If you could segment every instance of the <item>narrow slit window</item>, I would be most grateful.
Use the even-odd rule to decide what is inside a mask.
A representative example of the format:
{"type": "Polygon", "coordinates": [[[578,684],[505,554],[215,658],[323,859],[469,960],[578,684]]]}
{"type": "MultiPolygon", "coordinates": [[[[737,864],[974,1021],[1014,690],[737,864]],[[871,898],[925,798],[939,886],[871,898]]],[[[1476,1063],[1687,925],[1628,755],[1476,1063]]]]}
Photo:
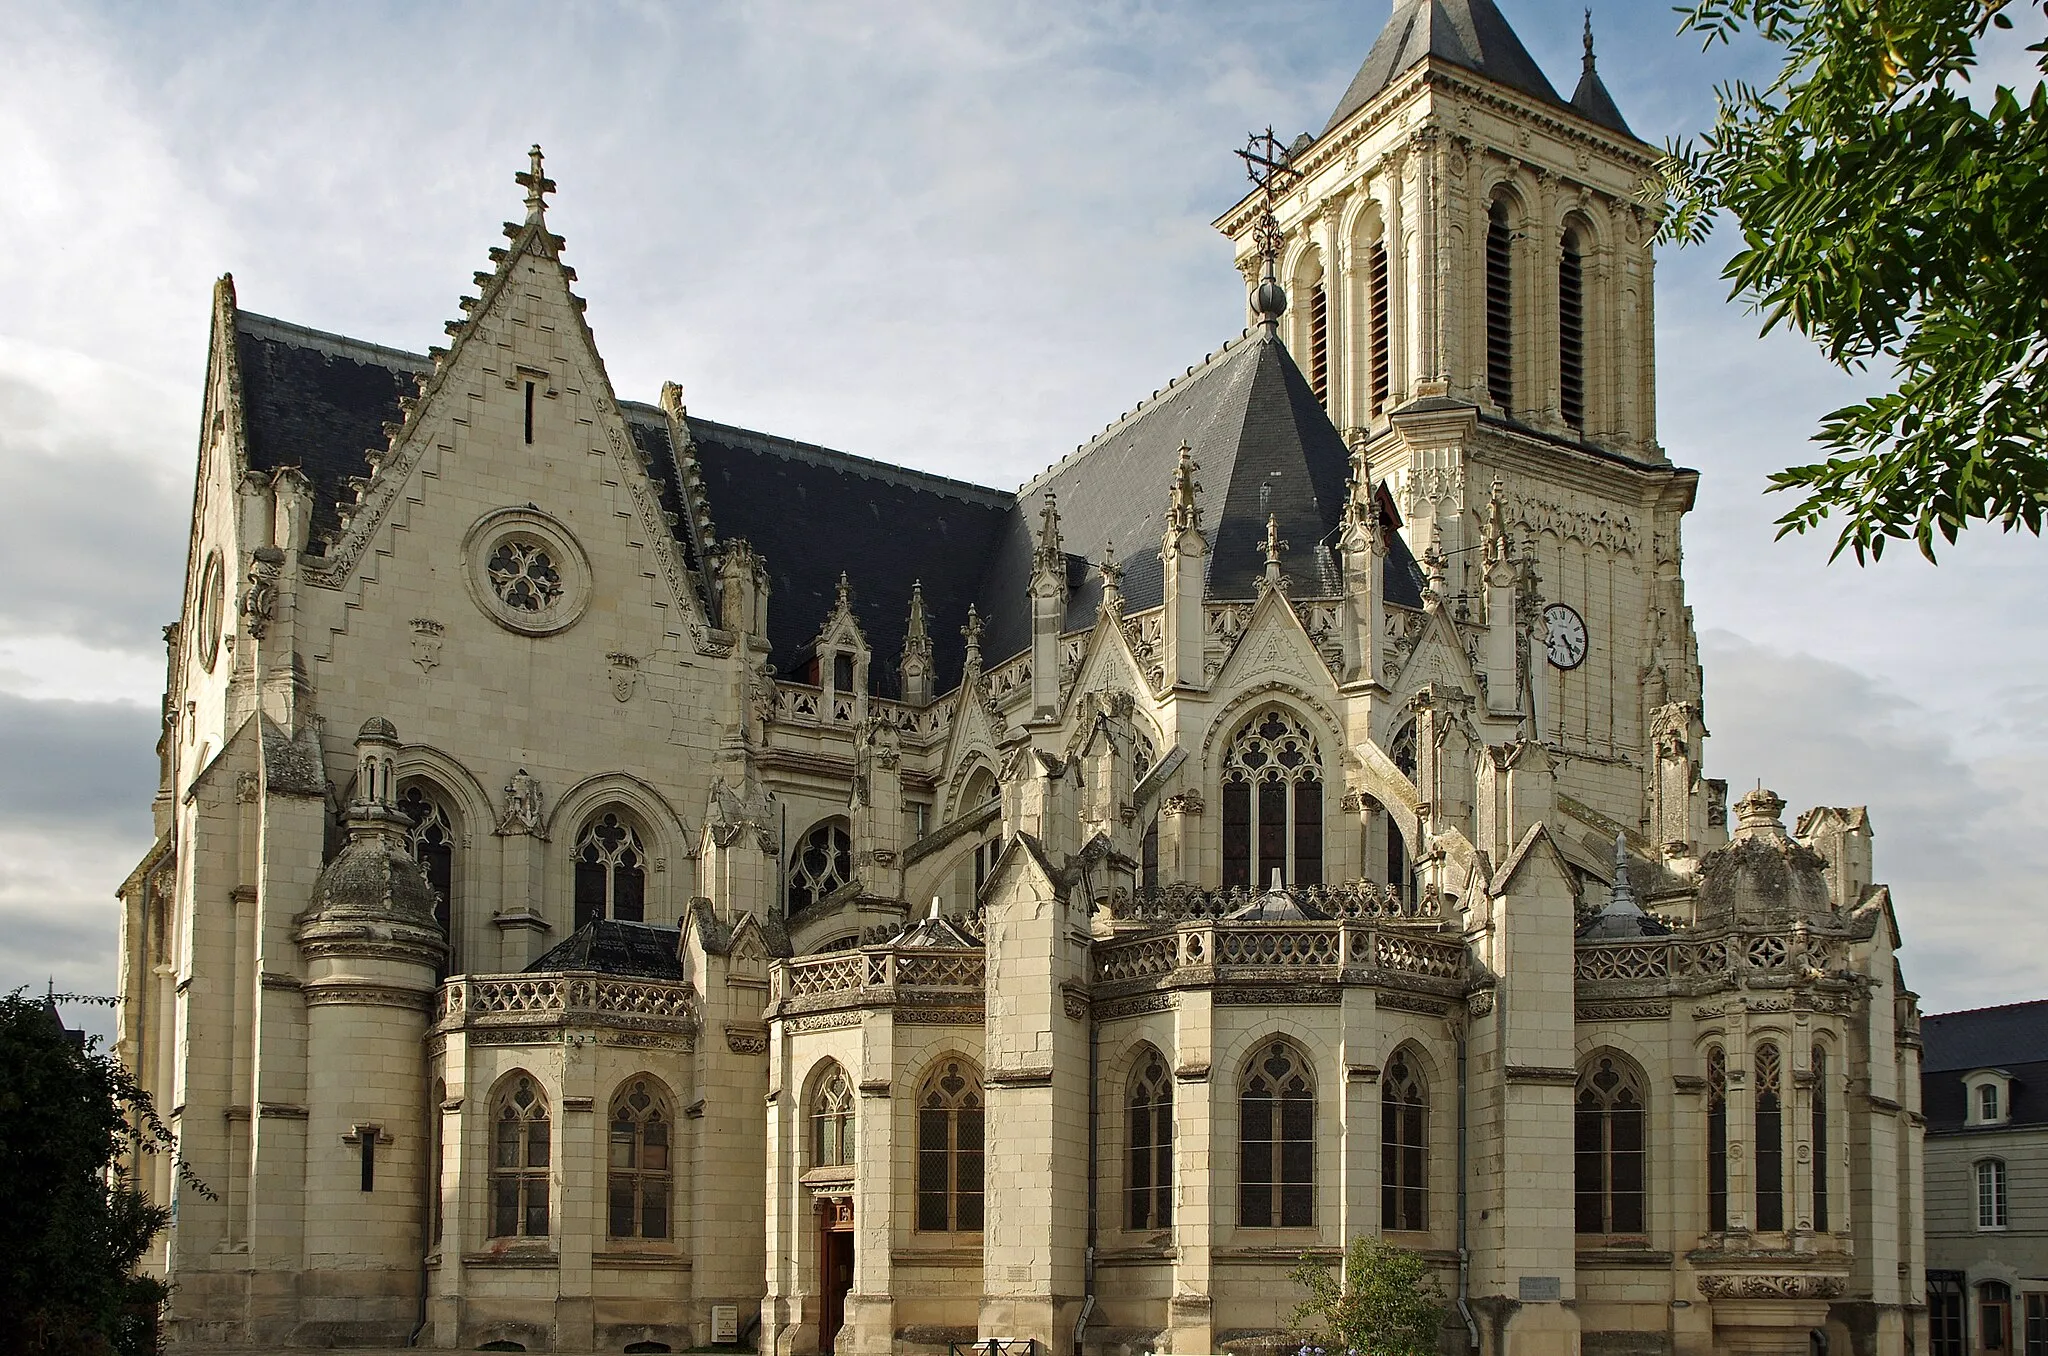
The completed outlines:
{"type": "Polygon", "coordinates": [[[1513,389],[1513,343],[1512,233],[1509,225],[1507,204],[1496,201],[1491,208],[1485,247],[1486,273],[1486,369],[1488,392],[1495,404],[1506,410],[1512,409],[1513,389]]]}
{"type": "Polygon", "coordinates": [[[1371,301],[1369,325],[1369,354],[1371,393],[1371,414],[1378,415],[1387,406],[1390,392],[1390,320],[1389,316],[1390,282],[1388,255],[1384,242],[1375,241],[1368,251],[1369,284],[1371,301]]]}
{"type": "Polygon", "coordinates": [[[1327,404],[1329,368],[1328,359],[1328,297],[1324,286],[1319,280],[1311,287],[1309,295],[1309,337],[1311,386],[1318,403],[1327,404]]]}
{"type": "Polygon", "coordinates": [[[360,1190],[365,1193],[373,1192],[375,1179],[376,1142],[377,1133],[374,1129],[365,1129],[360,1135],[360,1190]]]}
{"type": "Polygon", "coordinates": [[[1564,239],[1558,269],[1559,293],[1559,382],[1560,410],[1565,423],[1583,431],[1585,386],[1583,262],[1577,232],[1569,232],[1564,239]]]}
{"type": "Polygon", "coordinates": [[[524,385],[524,442],[530,446],[534,441],[534,424],[535,382],[527,381],[524,385]]]}

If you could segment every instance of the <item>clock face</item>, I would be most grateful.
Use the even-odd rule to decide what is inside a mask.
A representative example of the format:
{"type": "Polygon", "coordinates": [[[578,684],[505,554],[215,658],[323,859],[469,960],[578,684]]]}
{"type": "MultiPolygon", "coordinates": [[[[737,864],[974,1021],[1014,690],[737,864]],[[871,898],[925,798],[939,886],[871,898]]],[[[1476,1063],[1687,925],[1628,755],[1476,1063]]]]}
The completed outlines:
{"type": "Polygon", "coordinates": [[[1585,659],[1588,647],[1587,627],[1580,615],[1568,605],[1557,603],[1547,606],[1543,614],[1545,629],[1545,647],[1549,661],[1559,669],[1570,670],[1579,666],[1585,659]]]}

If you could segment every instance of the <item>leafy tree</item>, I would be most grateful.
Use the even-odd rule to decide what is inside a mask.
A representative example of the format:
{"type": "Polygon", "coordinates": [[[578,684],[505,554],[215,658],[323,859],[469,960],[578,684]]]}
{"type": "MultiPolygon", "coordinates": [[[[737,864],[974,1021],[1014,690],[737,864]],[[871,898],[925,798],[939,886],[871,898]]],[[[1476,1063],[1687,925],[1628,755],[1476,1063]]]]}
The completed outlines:
{"type": "MultiPolygon", "coordinates": [[[[66,1033],[52,1006],[16,991],[0,998],[0,1232],[6,1240],[0,1251],[0,1352],[30,1356],[136,1356],[150,1349],[155,1312],[167,1293],[161,1282],[133,1274],[153,1238],[168,1222],[169,1211],[147,1200],[124,1175],[120,1162],[132,1147],[169,1151],[173,1142],[144,1092],[117,1062],[66,1033]]],[[[188,1188],[211,1194],[180,1164],[188,1188]]]]}
{"type": "MultiPolygon", "coordinates": [[[[1747,31],[1782,49],[1782,67],[1768,86],[1736,82],[1719,87],[1715,125],[1695,141],[1671,147],[1650,190],[1672,202],[1665,237],[1697,244],[1725,209],[1739,224],[1744,244],[1722,270],[1734,291],[1762,311],[1764,332],[1789,322],[1846,371],[1890,365],[1891,389],[1826,415],[1815,437],[1827,458],[1772,474],[1770,489],[1804,496],[1778,520],[1781,536],[1838,521],[1835,557],[1848,549],[1860,563],[1879,558],[1888,540],[1910,540],[1933,561],[1937,534],[1951,544],[1974,521],[2040,532],[2048,498],[2048,143],[2048,84],[2023,97],[2002,85],[1975,107],[1964,90],[1988,35],[2013,28],[2012,10],[2040,9],[2048,0],[1696,0],[1680,26],[1712,46],[1747,31]]],[[[2048,42],[2025,49],[2048,71],[2048,42]]]]}
{"type": "Polygon", "coordinates": [[[1361,1236],[1353,1240],[1340,1276],[1305,1253],[1290,1276],[1308,1295],[1295,1311],[1295,1321],[1306,1326],[1310,1335],[1302,1350],[1330,1356],[1434,1356],[1447,1311],[1443,1293],[1430,1266],[1420,1253],[1386,1243],[1381,1238],[1361,1236]]]}

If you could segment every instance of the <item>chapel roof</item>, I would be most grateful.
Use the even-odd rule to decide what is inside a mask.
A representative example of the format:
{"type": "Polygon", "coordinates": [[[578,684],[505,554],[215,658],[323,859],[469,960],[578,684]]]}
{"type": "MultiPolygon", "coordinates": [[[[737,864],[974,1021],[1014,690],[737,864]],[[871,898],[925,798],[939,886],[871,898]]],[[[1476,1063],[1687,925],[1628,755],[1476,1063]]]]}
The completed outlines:
{"type": "Polygon", "coordinates": [[[1557,92],[1492,0],[1396,0],[1394,11],[1324,128],[1326,135],[1389,86],[1408,69],[1431,58],[1465,69],[1554,106],[1571,109],[1597,125],[1632,136],[1590,64],[1572,100],[1566,101],[1557,92]]]}
{"type": "Polygon", "coordinates": [[[602,919],[584,925],[527,966],[527,973],[584,972],[677,981],[686,978],[680,958],[680,931],[675,927],[602,919]]]}
{"type": "MultiPolygon", "coordinates": [[[[1290,549],[1282,562],[1299,596],[1334,594],[1341,589],[1333,547],[1345,500],[1351,460],[1342,439],[1283,343],[1272,333],[1257,329],[1230,343],[1021,489],[980,593],[991,661],[1028,647],[1030,618],[1026,591],[1032,570],[1035,526],[1044,493],[1056,494],[1063,544],[1097,561],[1111,543],[1124,572],[1121,588],[1128,610],[1142,610],[1162,603],[1164,513],[1181,445],[1187,443],[1200,469],[1202,529],[1209,543],[1205,597],[1250,600],[1265,566],[1262,549],[1269,513],[1290,549]]],[[[1394,602],[1420,608],[1422,574],[1398,535],[1386,560],[1385,595],[1394,602]]],[[[1094,571],[1071,569],[1067,629],[1088,626],[1101,597],[1101,581],[1094,571]]]]}

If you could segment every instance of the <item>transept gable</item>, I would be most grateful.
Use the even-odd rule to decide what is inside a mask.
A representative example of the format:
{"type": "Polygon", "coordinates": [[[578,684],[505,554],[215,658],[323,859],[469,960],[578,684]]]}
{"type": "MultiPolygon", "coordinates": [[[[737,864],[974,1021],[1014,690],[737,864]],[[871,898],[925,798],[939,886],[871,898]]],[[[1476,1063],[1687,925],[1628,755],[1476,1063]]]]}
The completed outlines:
{"type": "Polygon", "coordinates": [[[1270,588],[1252,607],[1251,614],[1213,683],[1214,691],[1225,692],[1254,683],[1277,680],[1290,681],[1316,693],[1328,693],[1335,684],[1326,662],[1282,589],[1270,588]]]}
{"type": "Polygon", "coordinates": [[[1439,603],[1426,608],[1421,621],[1420,632],[1391,686],[1393,700],[1389,709],[1401,710],[1424,687],[1434,687],[1459,693],[1476,699],[1480,690],[1478,676],[1461,630],[1439,603]]]}
{"type": "Polygon", "coordinates": [[[1069,715],[1080,711],[1093,694],[1109,691],[1127,692],[1151,714],[1155,716],[1154,683],[1133,650],[1121,607],[1099,611],[1095,627],[1086,637],[1071,680],[1063,683],[1064,705],[1069,715]]]}

